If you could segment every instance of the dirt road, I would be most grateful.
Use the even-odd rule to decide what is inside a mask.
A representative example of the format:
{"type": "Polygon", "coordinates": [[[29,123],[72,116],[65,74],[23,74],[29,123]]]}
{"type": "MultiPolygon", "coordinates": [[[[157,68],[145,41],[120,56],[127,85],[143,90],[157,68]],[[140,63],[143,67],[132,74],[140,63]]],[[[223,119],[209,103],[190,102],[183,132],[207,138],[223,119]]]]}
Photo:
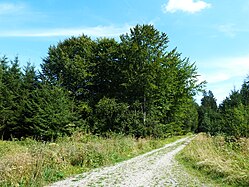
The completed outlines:
{"type": "Polygon", "coordinates": [[[122,162],[110,167],[106,167],[98,169],[78,175],[72,178],[67,179],[50,185],[50,187],[71,187],[94,186],[111,186],[138,187],[145,186],[143,187],[154,186],[207,186],[202,184],[198,179],[190,175],[184,170],[182,166],[178,164],[174,157],[179,151],[183,149],[186,144],[191,141],[191,138],[183,138],[172,143],[168,144],[163,147],[123,162],[122,162]]]}

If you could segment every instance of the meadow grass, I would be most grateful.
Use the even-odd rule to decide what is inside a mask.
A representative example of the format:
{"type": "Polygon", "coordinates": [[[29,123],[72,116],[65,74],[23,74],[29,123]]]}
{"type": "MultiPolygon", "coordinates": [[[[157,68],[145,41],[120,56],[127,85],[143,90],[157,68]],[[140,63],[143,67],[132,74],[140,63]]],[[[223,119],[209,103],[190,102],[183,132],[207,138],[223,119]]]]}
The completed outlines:
{"type": "Polygon", "coordinates": [[[216,184],[215,186],[249,186],[249,139],[244,138],[236,139],[226,137],[222,136],[216,136],[212,137],[208,135],[204,134],[198,134],[193,141],[182,150],[177,156],[178,161],[186,166],[187,169],[194,174],[199,176],[203,180],[210,180],[216,184]]]}
{"type": "Polygon", "coordinates": [[[39,142],[31,139],[27,139],[20,141],[0,141],[0,186],[20,186],[43,186],[48,184],[65,178],[72,175],[87,171],[94,168],[110,165],[133,157],[156,148],[162,147],[164,144],[172,142],[181,137],[174,137],[166,139],[152,139],[154,138],[137,139],[130,136],[117,135],[113,135],[108,138],[105,138],[88,134],[76,133],[73,136],[60,138],[53,142],[39,142]]]}

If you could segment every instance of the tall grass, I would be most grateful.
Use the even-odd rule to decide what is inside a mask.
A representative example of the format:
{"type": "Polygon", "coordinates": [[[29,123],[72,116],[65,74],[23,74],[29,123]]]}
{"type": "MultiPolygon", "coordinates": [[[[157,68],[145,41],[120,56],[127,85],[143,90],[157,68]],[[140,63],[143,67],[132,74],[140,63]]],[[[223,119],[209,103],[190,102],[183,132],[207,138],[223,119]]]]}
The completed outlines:
{"type": "Polygon", "coordinates": [[[189,145],[184,148],[182,152],[178,155],[177,159],[188,167],[186,168],[193,168],[194,170],[202,173],[202,177],[207,177],[214,180],[222,186],[249,186],[249,139],[244,138],[238,139],[226,138],[222,136],[211,137],[205,134],[199,134],[189,145]]]}
{"type": "Polygon", "coordinates": [[[176,137],[164,140],[154,139],[149,138],[145,139],[137,139],[130,137],[119,135],[113,135],[109,138],[105,138],[87,134],[77,133],[72,136],[60,138],[53,143],[45,142],[40,142],[30,139],[26,139],[22,141],[0,141],[0,186],[43,186],[52,182],[57,181],[66,177],[86,171],[98,167],[109,165],[133,157],[137,155],[162,146],[177,139],[176,137]]]}

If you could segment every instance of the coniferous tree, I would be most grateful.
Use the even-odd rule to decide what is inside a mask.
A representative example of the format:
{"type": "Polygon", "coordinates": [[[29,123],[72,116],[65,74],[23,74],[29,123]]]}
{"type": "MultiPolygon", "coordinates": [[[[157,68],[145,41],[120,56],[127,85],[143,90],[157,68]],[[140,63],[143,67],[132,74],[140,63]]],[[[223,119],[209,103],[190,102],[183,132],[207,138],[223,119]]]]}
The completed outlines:
{"type": "Polygon", "coordinates": [[[216,134],[221,132],[222,130],[222,128],[220,124],[220,119],[217,105],[216,100],[212,92],[212,91],[209,90],[208,92],[204,92],[203,97],[201,101],[201,105],[199,108],[198,113],[199,119],[198,126],[198,132],[207,132],[212,134],[216,134]]]}
{"type": "Polygon", "coordinates": [[[246,86],[247,85],[243,84],[241,90],[233,90],[229,96],[222,102],[219,108],[220,108],[220,113],[222,117],[222,119],[223,133],[224,133],[230,136],[241,137],[248,137],[249,135],[249,114],[248,107],[246,104],[247,101],[245,100],[247,92],[246,90],[246,86]]]}
{"type": "Polygon", "coordinates": [[[26,104],[26,111],[25,122],[30,129],[30,134],[35,137],[39,139],[47,139],[56,138],[60,136],[72,133],[70,128],[75,126],[74,122],[75,118],[74,119],[73,103],[69,99],[68,95],[64,89],[58,86],[53,85],[49,85],[46,83],[41,83],[38,88],[32,91],[32,98],[29,99],[26,104]]]}
{"type": "Polygon", "coordinates": [[[11,136],[16,137],[14,136],[19,136],[20,133],[19,130],[23,130],[18,126],[19,124],[19,120],[21,116],[21,108],[20,104],[21,96],[21,90],[22,74],[21,70],[19,66],[19,61],[17,57],[16,56],[15,60],[10,62],[10,65],[8,65],[8,59],[4,57],[1,61],[1,73],[2,71],[1,92],[2,99],[1,108],[1,127],[2,125],[1,135],[5,138],[10,138],[11,136]]]}

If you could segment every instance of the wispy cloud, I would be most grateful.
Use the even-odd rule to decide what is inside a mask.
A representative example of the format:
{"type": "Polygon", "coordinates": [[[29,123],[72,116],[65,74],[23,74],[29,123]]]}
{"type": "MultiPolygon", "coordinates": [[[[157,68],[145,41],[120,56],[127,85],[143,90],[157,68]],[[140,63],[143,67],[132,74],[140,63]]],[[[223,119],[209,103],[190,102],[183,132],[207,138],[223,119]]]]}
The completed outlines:
{"type": "Polygon", "coordinates": [[[249,29],[248,25],[240,25],[232,23],[227,23],[225,24],[221,24],[217,26],[216,27],[217,30],[222,33],[226,35],[225,36],[232,38],[233,38],[242,33],[247,33],[247,34],[249,33],[249,29]]]}
{"type": "Polygon", "coordinates": [[[8,14],[17,13],[25,9],[25,5],[23,4],[6,3],[5,3],[0,3],[0,15],[4,15],[8,14]]]}
{"type": "Polygon", "coordinates": [[[230,79],[231,77],[228,73],[224,72],[212,72],[214,73],[210,73],[202,75],[202,78],[200,79],[205,80],[209,83],[217,83],[225,81],[230,79]]]}
{"type": "Polygon", "coordinates": [[[236,89],[240,89],[244,79],[249,75],[249,55],[245,55],[247,56],[233,57],[226,57],[211,59],[201,62],[200,67],[199,65],[201,76],[199,77],[200,81],[206,80],[207,82],[207,89],[208,89],[212,90],[219,104],[225,97],[229,95],[230,91],[235,87],[236,89]]]}
{"type": "Polygon", "coordinates": [[[223,24],[218,26],[218,30],[223,33],[227,36],[232,38],[236,36],[236,35],[239,30],[237,28],[236,30],[235,24],[229,23],[227,24],[223,24]]]}
{"type": "Polygon", "coordinates": [[[244,77],[244,79],[248,73],[249,75],[249,55],[245,56],[239,57],[228,57],[222,58],[210,59],[207,61],[202,63],[207,65],[202,65],[202,69],[205,69],[206,74],[203,74],[204,78],[206,78],[207,81],[211,83],[216,83],[224,81],[238,77],[244,77]]]}
{"type": "Polygon", "coordinates": [[[170,0],[164,5],[163,6],[163,11],[165,12],[174,13],[178,11],[186,12],[190,13],[194,13],[199,12],[204,9],[211,7],[211,4],[204,2],[206,1],[198,0],[170,0]]]}
{"type": "Polygon", "coordinates": [[[219,66],[218,67],[229,74],[231,78],[233,77],[237,77],[241,76],[245,78],[246,75],[249,74],[249,55],[245,56],[239,57],[225,58],[224,58],[219,61],[221,61],[219,66]]]}
{"type": "Polygon", "coordinates": [[[85,34],[89,36],[98,37],[116,37],[122,34],[127,33],[132,26],[130,25],[125,25],[120,27],[114,26],[100,26],[92,27],[72,28],[65,28],[49,29],[25,30],[5,31],[0,31],[0,37],[47,37],[68,36],[78,36],[82,34],[85,34]]]}

